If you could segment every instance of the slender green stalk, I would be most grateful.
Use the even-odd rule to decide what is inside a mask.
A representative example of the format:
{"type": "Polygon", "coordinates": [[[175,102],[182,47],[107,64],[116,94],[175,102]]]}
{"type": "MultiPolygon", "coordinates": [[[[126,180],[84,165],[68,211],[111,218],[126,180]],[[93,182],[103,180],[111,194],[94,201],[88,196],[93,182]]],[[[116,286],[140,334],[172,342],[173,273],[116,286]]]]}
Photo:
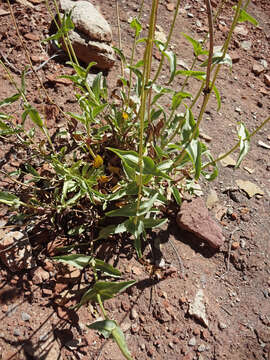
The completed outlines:
{"type": "MultiPolygon", "coordinates": [[[[178,166],[180,164],[183,159],[185,155],[185,150],[186,148],[194,138],[198,130],[202,120],[204,114],[214,85],[221,67],[221,65],[218,65],[214,74],[210,89],[204,92],[204,96],[203,101],[197,121],[192,134],[187,145],[185,147],[181,152],[179,157],[177,161],[175,162],[174,167],[178,166]]],[[[224,59],[225,55],[226,55],[231,38],[239,17],[241,9],[242,0],[239,0],[237,6],[237,7],[233,21],[229,33],[225,42],[222,49],[222,55],[221,59],[224,59]]],[[[208,56],[208,65],[212,63],[208,56]]],[[[214,67],[213,65],[212,70],[214,67]]]]}
{"type": "MultiPolygon", "coordinates": [[[[205,164],[202,168],[202,170],[206,168],[211,165],[213,165],[221,160],[225,158],[231,154],[239,147],[240,143],[241,140],[239,140],[233,147],[224,154],[223,154],[217,158],[212,161],[205,164]]],[[[249,138],[251,138],[259,131],[269,122],[270,122],[270,116],[260,124],[249,136],[249,138]]]]}
{"type": "MultiPolygon", "coordinates": [[[[138,182],[138,187],[137,212],[138,212],[142,195],[143,179],[143,156],[144,138],[143,140],[144,132],[144,125],[145,115],[146,109],[147,95],[149,91],[145,88],[149,81],[151,72],[152,56],[153,45],[155,32],[155,28],[157,15],[158,4],[159,0],[152,0],[152,6],[149,24],[149,30],[148,34],[147,43],[144,56],[144,67],[142,83],[141,100],[141,105],[139,115],[140,122],[139,145],[139,170],[140,172],[138,182]]],[[[136,216],[135,220],[135,224],[137,224],[138,216],[136,216]]]]}
{"type": "MultiPolygon", "coordinates": [[[[175,25],[176,19],[178,14],[181,1],[182,0],[177,0],[177,2],[176,6],[172,23],[170,27],[169,33],[167,39],[164,49],[165,52],[167,49],[171,39],[175,25]]],[[[154,77],[153,82],[155,83],[158,78],[163,65],[164,60],[165,56],[163,53],[160,61],[159,66],[154,77]]]]}

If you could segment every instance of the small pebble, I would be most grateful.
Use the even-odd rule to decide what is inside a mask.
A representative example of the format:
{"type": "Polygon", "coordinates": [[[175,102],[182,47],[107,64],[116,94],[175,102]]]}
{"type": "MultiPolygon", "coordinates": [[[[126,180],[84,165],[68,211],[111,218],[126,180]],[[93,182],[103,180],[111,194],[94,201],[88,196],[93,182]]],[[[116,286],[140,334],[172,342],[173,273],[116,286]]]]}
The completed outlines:
{"type": "Polygon", "coordinates": [[[240,245],[241,244],[237,241],[234,241],[231,246],[231,249],[234,250],[238,249],[240,245]]]}
{"type": "Polygon", "coordinates": [[[13,334],[15,336],[20,336],[21,334],[20,330],[16,328],[15,327],[13,334]]]}
{"type": "Polygon", "coordinates": [[[204,352],[206,350],[206,346],[203,344],[201,344],[198,348],[198,352],[204,352]]]}
{"type": "Polygon", "coordinates": [[[132,308],[131,311],[131,319],[133,320],[138,318],[138,314],[135,308],[132,308]]]}
{"type": "Polygon", "coordinates": [[[197,338],[193,337],[189,340],[188,345],[191,346],[195,346],[196,344],[196,339],[197,338]]]}
{"type": "Polygon", "coordinates": [[[218,325],[221,331],[222,330],[223,330],[227,328],[227,325],[225,323],[221,322],[220,321],[218,325]]]}
{"type": "Polygon", "coordinates": [[[22,312],[21,315],[22,320],[25,321],[29,321],[31,317],[28,313],[24,312],[22,312]]]}

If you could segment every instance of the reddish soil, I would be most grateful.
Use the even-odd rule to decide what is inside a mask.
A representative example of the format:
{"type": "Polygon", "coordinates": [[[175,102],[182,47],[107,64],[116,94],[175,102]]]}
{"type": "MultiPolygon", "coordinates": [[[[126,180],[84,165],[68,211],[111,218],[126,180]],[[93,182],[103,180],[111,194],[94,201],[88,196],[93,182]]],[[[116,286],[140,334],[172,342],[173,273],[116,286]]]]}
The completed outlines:
{"type": "MultiPolygon", "coordinates": [[[[189,234],[179,230],[172,215],[169,227],[148,237],[160,236],[163,253],[167,266],[158,276],[150,276],[149,267],[137,262],[132,243],[127,238],[117,245],[105,241],[98,250],[98,255],[116,266],[123,274],[123,279],[136,279],[138,283],[126,292],[105,303],[105,307],[124,330],[128,345],[134,359],[205,360],[270,360],[270,169],[270,149],[258,146],[258,139],[270,146],[270,130],[269,125],[260,131],[252,141],[252,148],[238,170],[220,166],[220,175],[213,183],[201,183],[205,200],[212,188],[218,193],[218,205],[224,209],[224,215],[220,221],[226,241],[219,251],[215,253],[189,234]],[[203,289],[208,323],[208,328],[188,314],[189,304],[193,302],[198,289],[203,289]],[[264,191],[263,195],[250,198],[236,186],[236,179],[250,180],[264,191]],[[180,270],[175,248],[182,259],[184,269],[180,270]],[[250,175],[246,168],[254,170],[250,175]]],[[[76,359],[121,360],[122,356],[117,346],[86,327],[97,317],[94,306],[84,306],[77,312],[69,309],[74,303],[74,295],[90,283],[88,274],[75,272],[71,277],[67,276],[66,269],[45,258],[54,255],[55,242],[62,245],[63,239],[53,237],[54,229],[44,227],[30,240],[37,265],[35,269],[14,274],[1,263],[0,268],[0,359],[6,360],[11,359],[76,359]]],[[[224,152],[237,142],[236,124],[241,120],[251,132],[270,114],[270,88],[264,83],[264,73],[270,74],[270,4],[268,0],[252,0],[247,10],[259,21],[259,28],[245,22],[246,35],[236,34],[229,50],[235,61],[231,72],[227,67],[223,69],[217,83],[222,99],[222,109],[216,114],[216,100],[212,99],[202,126],[203,132],[212,138],[209,146],[214,155],[224,152]],[[268,61],[268,68],[260,75],[253,74],[253,64],[262,60],[268,61]],[[248,51],[242,48],[242,41],[251,41],[251,47],[248,51]]],[[[20,0],[12,4],[20,31],[37,66],[48,58],[48,46],[39,44],[48,34],[51,20],[44,3],[40,1],[24,2],[20,0]]],[[[191,48],[179,33],[183,31],[197,38],[203,37],[207,19],[202,0],[187,0],[178,17],[172,43],[178,58],[190,64],[191,48]]],[[[16,81],[20,81],[20,74],[27,62],[10,15],[0,14],[0,56],[3,61],[3,53],[10,63],[9,68],[16,81]]],[[[38,73],[49,94],[65,112],[74,108],[72,85],[53,81],[59,74],[70,74],[70,68],[56,58],[49,61],[38,73]]],[[[39,109],[45,104],[47,111],[52,114],[48,125],[51,132],[63,125],[65,121],[46,100],[34,75],[27,75],[27,97],[39,109]]],[[[136,14],[140,2],[119,0],[123,48],[129,54],[131,50],[131,34],[128,19],[136,14]]],[[[10,171],[15,170],[25,158],[23,154],[17,156],[12,143],[7,143],[1,140],[0,164],[1,170],[10,171]]],[[[92,1],[111,24],[115,39],[117,39],[116,3],[109,0],[92,1]]],[[[230,6],[236,1],[229,1],[221,17],[221,21],[215,31],[216,45],[220,45],[226,36],[231,19],[230,6]]],[[[173,2],[161,0],[158,24],[167,32],[173,13],[168,10],[173,2]]],[[[0,68],[0,99],[12,95],[14,91],[2,68],[0,68]]],[[[113,87],[121,66],[117,63],[108,75],[109,87],[113,87]]],[[[12,108],[18,122],[21,111],[19,104],[12,108]]],[[[3,220],[11,214],[3,205],[0,210],[3,220]]],[[[11,185],[1,179],[1,189],[8,189],[11,185]]],[[[147,19],[150,1],[146,1],[144,19],[147,19]]],[[[151,248],[146,247],[144,256],[152,258],[151,248]]],[[[5,2],[0,4],[0,10],[9,10],[5,2]]],[[[179,79],[172,85],[176,88],[182,83],[179,79]]],[[[168,68],[161,72],[165,79],[168,68]]],[[[195,86],[190,84],[189,91],[195,86]]],[[[216,216],[214,207],[212,215],[216,216]]]]}

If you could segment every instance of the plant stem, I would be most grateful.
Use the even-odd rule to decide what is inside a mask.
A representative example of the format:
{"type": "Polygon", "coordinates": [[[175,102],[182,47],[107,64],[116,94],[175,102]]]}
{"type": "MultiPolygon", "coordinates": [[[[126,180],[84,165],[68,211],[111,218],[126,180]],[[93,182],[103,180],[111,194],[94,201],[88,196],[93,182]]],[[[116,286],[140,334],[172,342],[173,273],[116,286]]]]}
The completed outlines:
{"type": "MultiPolygon", "coordinates": [[[[240,139],[233,147],[224,154],[223,154],[217,158],[210,162],[209,162],[203,166],[202,165],[202,170],[211,165],[213,165],[217,162],[225,158],[235,151],[239,146],[240,144],[240,139]]],[[[270,122],[270,116],[260,124],[249,136],[249,138],[251,138],[260,130],[269,122],[270,122]]]]}
{"type": "MultiPolygon", "coordinates": [[[[175,10],[173,19],[169,32],[165,46],[163,50],[164,52],[167,49],[170,42],[175,25],[176,20],[178,13],[181,1],[182,0],[177,0],[177,2],[175,10]]],[[[164,60],[165,56],[162,52],[162,56],[160,61],[159,66],[153,80],[153,83],[155,83],[158,78],[163,65],[164,60]]]]}
{"type": "MultiPolygon", "coordinates": [[[[152,0],[152,6],[149,24],[149,30],[148,34],[147,43],[144,56],[144,67],[142,83],[141,100],[141,105],[139,115],[140,123],[139,146],[139,172],[140,170],[139,176],[138,187],[137,212],[138,212],[142,195],[143,179],[143,156],[144,138],[143,140],[144,132],[144,124],[146,108],[147,95],[149,91],[145,88],[149,81],[151,72],[152,54],[154,38],[156,22],[158,5],[159,0],[152,0]]],[[[138,221],[138,217],[136,214],[135,221],[136,225],[138,221]]]]}

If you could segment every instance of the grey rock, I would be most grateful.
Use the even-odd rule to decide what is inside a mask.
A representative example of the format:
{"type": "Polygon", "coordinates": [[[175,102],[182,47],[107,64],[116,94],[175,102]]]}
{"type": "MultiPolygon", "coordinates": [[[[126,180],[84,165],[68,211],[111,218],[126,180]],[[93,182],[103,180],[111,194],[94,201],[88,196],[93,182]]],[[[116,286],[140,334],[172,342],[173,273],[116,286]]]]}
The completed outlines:
{"type": "Polygon", "coordinates": [[[240,42],[242,43],[240,44],[243,49],[246,50],[250,50],[252,45],[252,42],[250,41],[242,41],[244,42],[240,42]]]}
{"type": "Polygon", "coordinates": [[[21,315],[22,320],[24,321],[28,321],[32,318],[31,317],[28,313],[24,312],[22,312],[21,315]]]}
{"type": "MultiPolygon", "coordinates": [[[[81,0],[76,2],[71,0],[60,0],[60,11],[65,12],[72,10],[71,18],[75,26],[75,29],[69,32],[69,38],[74,49],[76,56],[82,61],[88,64],[93,61],[97,63],[96,66],[102,70],[108,70],[114,65],[115,59],[114,51],[110,44],[112,40],[112,32],[109,24],[104,18],[90,2],[81,0]]],[[[66,52],[66,50],[64,43],[63,47],[66,52]]]]}
{"type": "Polygon", "coordinates": [[[204,294],[202,289],[199,289],[195,296],[194,302],[190,304],[189,307],[188,311],[189,315],[195,318],[201,322],[207,327],[208,327],[209,323],[206,315],[206,311],[204,301],[204,294]]]}
{"type": "Polygon", "coordinates": [[[227,328],[227,325],[224,323],[220,321],[218,324],[220,330],[223,330],[227,328]]]}
{"type": "Polygon", "coordinates": [[[73,11],[71,17],[77,31],[82,33],[86,35],[90,39],[94,41],[105,42],[110,43],[112,40],[112,31],[109,24],[105,19],[98,11],[91,2],[82,0],[78,1],[66,0],[60,0],[59,4],[60,6],[60,11],[65,12],[73,11]]]}
{"type": "Polygon", "coordinates": [[[189,340],[188,345],[191,346],[195,346],[196,344],[196,339],[197,338],[193,337],[189,340]]]}
{"type": "Polygon", "coordinates": [[[206,348],[205,344],[201,344],[198,348],[198,352],[203,352],[207,349],[206,348]]]}
{"type": "Polygon", "coordinates": [[[20,329],[16,328],[15,328],[13,332],[13,335],[16,336],[21,336],[21,332],[20,329]]]}
{"type": "Polygon", "coordinates": [[[205,205],[201,198],[197,198],[189,202],[185,201],[182,205],[176,219],[178,225],[181,229],[186,230],[192,233],[197,237],[208,243],[213,248],[217,249],[223,244],[225,239],[222,233],[221,229],[218,225],[210,216],[208,210],[205,205]]]}

